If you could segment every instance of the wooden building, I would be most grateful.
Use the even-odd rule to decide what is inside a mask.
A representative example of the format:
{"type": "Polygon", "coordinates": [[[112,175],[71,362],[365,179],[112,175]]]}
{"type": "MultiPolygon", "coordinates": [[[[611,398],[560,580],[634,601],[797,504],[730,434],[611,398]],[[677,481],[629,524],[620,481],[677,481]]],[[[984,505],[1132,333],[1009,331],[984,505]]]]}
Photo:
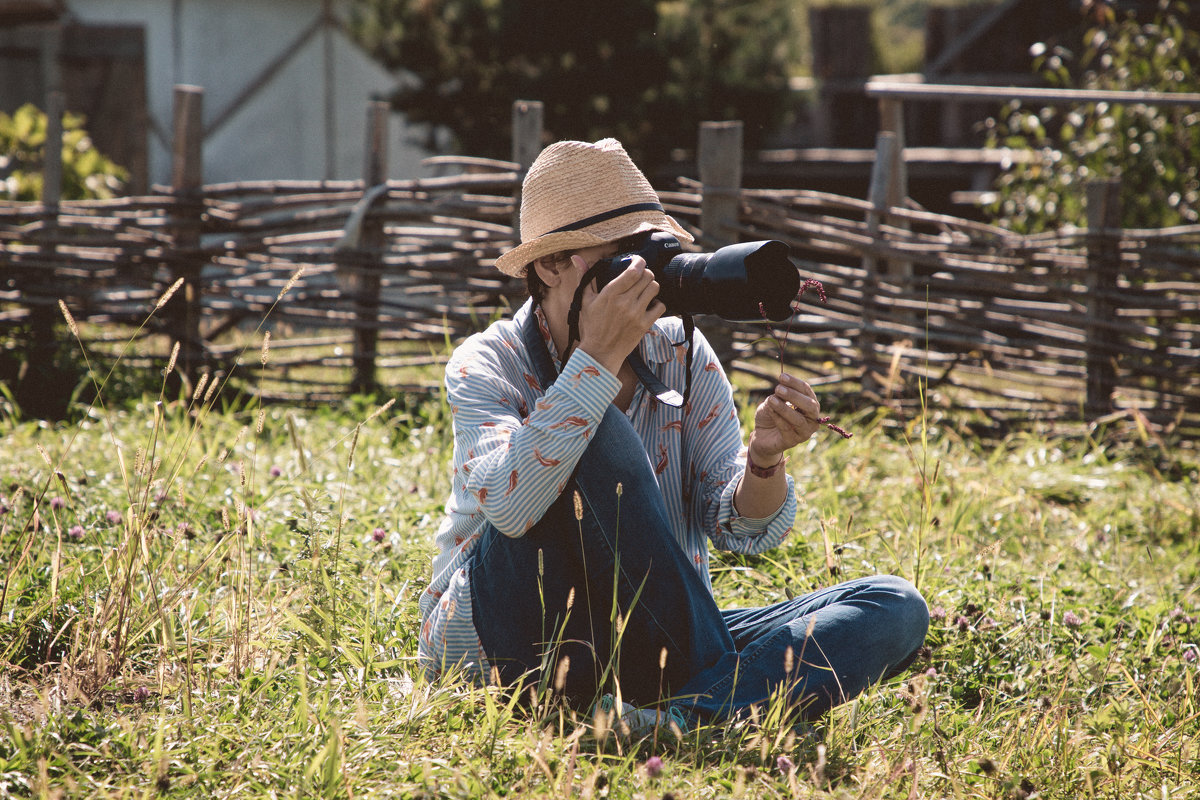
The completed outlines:
{"type": "MultiPolygon", "coordinates": [[[[343,2],[336,0],[0,0],[0,110],[10,112],[28,101],[44,109],[49,91],[63,91],[67,110],[86,115],[88,130],[100,150],[131,171],[133,194],[170,181],[173,87],[186,83],[204,88],[204,181],[360,178],[368,100],[388,93],[398,80],[360,50],[345,31],[343,2]]],[[[415,176],[426,153],[409,143],[404,124],[394,124],[389,174],[399,178],[415,176]]]]}

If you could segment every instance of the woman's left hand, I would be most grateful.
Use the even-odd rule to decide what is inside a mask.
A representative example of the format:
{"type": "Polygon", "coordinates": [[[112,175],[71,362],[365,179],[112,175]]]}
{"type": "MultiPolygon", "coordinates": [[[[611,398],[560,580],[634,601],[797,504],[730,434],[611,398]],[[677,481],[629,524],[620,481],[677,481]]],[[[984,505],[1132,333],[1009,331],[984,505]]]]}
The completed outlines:
{"type": "Polygon", "coordinates": [[[773,393],[760,403],[755,412],[754,430],[751,435],[748,456],[759,467],[766,469],[778,463],[786,451],[810,438],[819,428],[820,406],[814,391],[806,382],[787,373],[782,373],[773,393]]]}

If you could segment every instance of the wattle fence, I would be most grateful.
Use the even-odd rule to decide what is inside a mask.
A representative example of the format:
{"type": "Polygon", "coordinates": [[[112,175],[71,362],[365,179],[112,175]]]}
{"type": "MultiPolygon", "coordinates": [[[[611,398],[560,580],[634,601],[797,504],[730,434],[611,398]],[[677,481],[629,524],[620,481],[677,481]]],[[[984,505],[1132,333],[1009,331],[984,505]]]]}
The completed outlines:
{"type": "MultiPolygon", "coordinates": [[[[430,178],[384,182],[386,110],[374,105],[363,181],[203,184],[194,140],[199,99],[177,92],[175,181],[153,195],[107,201],[0,204],[0,332],[19,330],[30,348],[48,353],[62,346],[65,304],[92,358],[103,367],[133,338],[138,340],[126,362],[161,371],[178,342],[175,370],[194,381],[206,372],[234,375],[246,391],[293,402],[330,402],[356,391],[434,392],[450,345],[523,301],[523,285],[496,272],[491,261],[514,242],[513,222],[521,176],[540,145],[540,106],[519,102],[514,113],[514,162],[446,157],[429,161],[430,178]],[[259,352],[265,332],[270,331],[270,355],[259,352]]],[[[701,129],[698,179],[659,189],[668,210],[694,232],[705,251],[736,240],[779,239],[790,245],[802,276],[822,281],[829,301],[805,292],[790,323],[766,327],[700,319],[740,379],[766,386],[782,357],[797,373],[845,400],[915,404],[917,377],[925,380],[924,403],[975,407],[983,418],[1005,424],[1032,419],[1093,422],[1123,415],[1186,440],[1200,434],[1200,226],[1132,231],[1115,226],[1117,195],[1111,182],[1088,186],[1090,228],[1023,237],[997,227],[922,211],[895,195],[895,142],[882,133],[870,198],[858,199],[801,190],[753,190],[740,187],[740,126],[716,122],[701,129]]]]}

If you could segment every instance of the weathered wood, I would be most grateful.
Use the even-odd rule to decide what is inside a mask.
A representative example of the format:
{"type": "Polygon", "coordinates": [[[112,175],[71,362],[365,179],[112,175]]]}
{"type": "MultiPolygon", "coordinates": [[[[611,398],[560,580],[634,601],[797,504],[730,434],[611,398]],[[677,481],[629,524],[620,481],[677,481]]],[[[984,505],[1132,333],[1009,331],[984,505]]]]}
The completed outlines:
{"type": "Polygon", "coordinates": [[[193,255],[200,242],[201,195],[203,178],[203,139],[202,116],[203,91],[200,87],[180,85],[174,89],[174,104],[172,156],[172,190],[177,206],[172,218],[172,260],[164,259],[170,266],[170,286],[179,280],[184,281],[161,311],[172,339],[181,345],[177,365],[181,374],[195,380],[205,359],[204,344],[200,329],[203,303],[201,277],[204,262],[193,255]]]}
{"type": "Polygon", "coordinates": [[[512,229],[518,235],[514,238],[519,240],[520,226],[521,188],[525,175],[542,149],[544,107],[541,101],[518,100],[513,103],[511,124],[512,144],[512,160],[517,165],[518,175],[513,196],[512,229]]]}
{"type": "Polygon", "coordinates": [[[1088,268],[1086,277],[1088,321],[1086,327],[1087,354],[1086,358],[1087,372],[1086,407],[1089,415],[1102,415],[1112,411],[1112,395],[1115,385],[1117,366],[1114,353],[1117,343],[1110,329],[1098,323],[1110,318],[1113,310],[1112,296],[1116,291],[1118,264],[1118,248],[1114,240],[1120,225],[1121,208],[1120,195],[1120,182],[1116,180],[1092,181],[1086,187],[1086,208],[1089,234],[1088,255],[1088,268]]]}
{"type": "Polygon", "coordinates": [[[1067,105],[1092,103],[1129,104],[1143,104],[1167,106],[1200,107],[1200,93],[1164,92],[1133,90],[1056,89],[1025,87],[989,87],[890,81],[885,79],[874,79],[866,83],[865,91],[868,96],[879,98],[887,97],[899,100],[939,101],[948,102],[976,102],[983,101],[1003,103],[1013,101],[1043,105],[1067,105]]]}
{"type": "MultiPolygon", "coordinates": [[[[862,259],[862,267],[864,274],[862,285],[862,328],[858,337],[858,342],[862,355],[862,380],[864,391],[874,391],[877,387],[877,356],[874,332],[874,321],[879,312],[879,279],[882,271],[879,258],[872,251],[866,251],[862,259]]],[[[888,199],[892,192],[891,183],[896,175],[893,167],[898,141],[895,132],[881,131],[877,137],[876,151],[877,155],[870,182],[868,200],[870,206],[865,219],[865,238],[870,241],[877,241],[883,218],[888,206],[888,199]]]]}
{"type": "MultiPolygon", "coordinates": [[[[374,102],[368,105],[363,180],[365,189],[362,201],[364,212],[358,241],[355,249],[363,262],[348,274],[348,282],[354,301],[354,316],[361,324],[355,330],[350,391],[356,394],[371,393],[377,389],[376,364],[378,349],[378,322],[381,294],[382,253],[385,243],[382,223],[370,210],[373,198],[385,196],[387,190],[389,107],[386,102],[374,102]]],[[[345,264],[338,266],[345,275],[345,264]]]]}
{"type": "MultiPolygon", "coordinates": [[[[442,343],[465,336],[520,302],[521,286],[496,274],[491,261],[513,241],[510,217],[517,173],[511,162],[495,162],[495,169],[464,163],[437,178],[386,182],[357,220],[379,224],[383,239],[378,249],[361,246],[338,252],[371,181],[250,183],[200,187],[191,200],[171,194],[106,201],[63,201],[56,225],[48,224],[45,203],[0,203],[0,229],[5,275],[22,287],[20,297],[0,285],[0,325],[28,322],[29,310],[10,310],[13,302],[57,314],[57,298],[66,298],[78,318],[106,325],[139,324],[164,288],[162,269],[201,263],[205,292],[199,299],[210,334],[223,329],[223,340],[210,345],[216,364],[230,370],[245,347],[246,328],[270,314],[277,360],[264,368],[248,363],[239,367],[249,388],[270,397],[335,397],[351,383],[354,341],[362,330],[375,334],[377,382],[397,387],[396,373],[443,355],[442,343]],[[376,315],[361,314],[357,296],[340,283],[375,271],[381,281],[376,315]],[[176,233],[195,235],[195,247],[178,248],[176,233]]],[[[895,353],[902,382],[922,377],[957,404],[976,406],[990,414],[1072,419],[1086,400],[1088,360],[1116,365],[1110,394],[1121,409],[1135,402],[1161,430],[1200,431],[1200,225],[1108,237],[1115,283],[1090,286],[1097,232],[1065,230],[1024,237],[994,226],[887,204],[879,209],[880,188],[865,200],[809,191],[775,189],[738,191],[739,208],[729,233],[736,239],[777,238],[789,244],[802,274],[825,283],[828,305],[806,294],[792,320],[784,357],[788,369],[820,381],[844,381],[861,370],[860,336],[874,341],[881,400],[909,409],[915,401],[888,382],[895,353]],[[878,270],[869,287],[865,263],[911,261],[914,282],[878,270]]],[[[779,351],[761,340],[762,329],[704,319],[705,334],[729,335],[734,365],[747,362],[766,381],[778,372],[762,366],[779,351]]],[[[659,192],[670,213],[703,231],[701,181],[690,179],[659,192]]],[[[142,361],[160,367],[171,345],[152,327],[138,335],[142,361]]],[[[117,358],[123,335],[106,328],[87,345],[101,362],[117,358]]]]}
{"type": "Polygon", "coordinates": [[[715,248],[733,243],[737,239],[734,231],[738,218],[742,176],[743,124],[739,121],[713,121],[700,123],[698,143],[698,163],[701,191],[700,223],[707,246],[715,248]]]}
{"type": "MultiPolygon", "coordinates": [[[[738,241],[737,230],[741,192],[744,124],[740,121],[709,121],[700,123],[698,135],[698,163],[701,188],[700,207],[700,227],[703,233],[699,243],[705,250],[714,250],[738,241]]],[[[719,358],[727,361],[734,353],[727,327],[714,327],[708,330],[708,341],[719,358]]]]}

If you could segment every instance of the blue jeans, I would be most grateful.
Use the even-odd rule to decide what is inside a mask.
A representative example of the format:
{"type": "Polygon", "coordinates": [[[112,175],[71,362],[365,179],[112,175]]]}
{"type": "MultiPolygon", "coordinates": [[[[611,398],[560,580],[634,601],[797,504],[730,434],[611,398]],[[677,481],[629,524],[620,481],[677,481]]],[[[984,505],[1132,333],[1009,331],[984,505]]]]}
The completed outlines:
{"type": "Polygon", "coordinates": [[[624,700],[643,707],[672,703],[695,720],[732,718],[783,690],[809,720],[909,666],[923,642],[928,624],[927,604],[911,584],[893,575],[859,579],[766,607],[722,611],[669,530],[660,493],[642,442],[622,412],[610,406],[563,494],[523,537],[510,538],[487,525],[469,566],[475,625],[487,657],[505,686],[524,680],[545,680],[583,707],[617,682],[624,700]],[[582,519],[576,519],[575,494],[581,499],[582,519]]]}

